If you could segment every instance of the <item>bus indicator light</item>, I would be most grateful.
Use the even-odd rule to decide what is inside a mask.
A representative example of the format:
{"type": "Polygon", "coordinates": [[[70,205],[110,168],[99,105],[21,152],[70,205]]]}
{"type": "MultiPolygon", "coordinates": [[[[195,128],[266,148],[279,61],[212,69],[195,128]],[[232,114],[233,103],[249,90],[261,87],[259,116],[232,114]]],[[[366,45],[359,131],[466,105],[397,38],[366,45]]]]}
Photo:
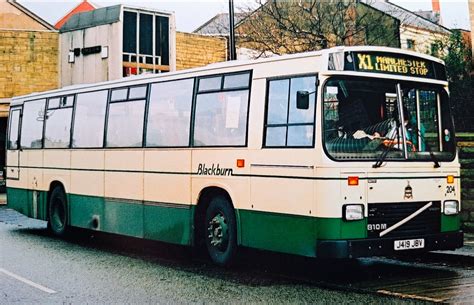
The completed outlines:
{"type": "Polygon", "coordinates": [[[359,177],[355,176],[352,176],[348,177],[348,185],[351,186],[357,186],[359,183],[359,177]]]}
{"type": "Polygon", "coordinates": [[[242,168],[245,167],[245,160],[243,159],[237,159],[237,166],[238,168],[242,168]]]}
{"type": "Polygon", "coordinates": [[[454,176],[452,175],[448,175],[447,178],[447,183],[449,184],[453,184],[454,182],[454,176]]]}

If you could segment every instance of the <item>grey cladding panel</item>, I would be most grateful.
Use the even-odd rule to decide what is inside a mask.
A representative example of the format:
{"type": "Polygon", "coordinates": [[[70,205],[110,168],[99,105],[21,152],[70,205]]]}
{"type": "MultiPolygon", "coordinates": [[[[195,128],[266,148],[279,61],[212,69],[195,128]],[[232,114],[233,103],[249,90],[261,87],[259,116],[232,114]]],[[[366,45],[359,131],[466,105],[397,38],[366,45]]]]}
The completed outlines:
{"type": "Polygon", "coordinates": [[[80,13],[72,16],[63,26],[60,30],[60,32],[67,32],[82,29],[84,29],[96,26],[114,23],[120,21],[120,16],[121,6],[119,5],[101,8],[92,11],[80,13]]]}

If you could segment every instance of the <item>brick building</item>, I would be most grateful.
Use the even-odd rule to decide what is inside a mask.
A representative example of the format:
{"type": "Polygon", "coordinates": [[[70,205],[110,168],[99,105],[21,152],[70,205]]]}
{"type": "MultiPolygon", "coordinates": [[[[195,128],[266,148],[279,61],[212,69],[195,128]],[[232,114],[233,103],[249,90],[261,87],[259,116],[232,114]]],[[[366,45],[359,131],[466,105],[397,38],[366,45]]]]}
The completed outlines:
{"type": "Polygon", "coordinates": [[[471,30],[471,38],[473,57],[472,55],[473,64],[474,62],[474,0],[469,0],[469,11],[471,30]]]}
{"type": "Polygon", "coordinates": [[[0,0],[0,168],[3,168],[5,156],[4,145],[10,99],[14,96],[58,88],[58,34],[54,27],[15,1],[11,0],[0,0]]]}

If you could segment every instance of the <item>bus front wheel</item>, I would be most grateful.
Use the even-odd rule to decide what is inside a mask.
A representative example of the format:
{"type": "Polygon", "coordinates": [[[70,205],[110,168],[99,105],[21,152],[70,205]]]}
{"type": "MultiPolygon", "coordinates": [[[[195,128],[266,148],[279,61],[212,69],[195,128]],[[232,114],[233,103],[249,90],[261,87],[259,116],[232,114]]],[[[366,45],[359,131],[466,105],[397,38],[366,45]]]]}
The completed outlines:
{"type": "Polygon", "coordinates": [[[66,236],[67,230],[67,202],[66,195],[62,187],[56,186],[51,193],[49,201],[48,220],[48,226],[54,235],[62,237],[66,236]]]}
{"type": "Polygon", "coordinates": [[[234,210],[228,199],[223,196],[217,196],[212,198],[206,211],[204,234],[208,253],[213,262],[221,266],[230,265],[235,258],[237,250],[237,238],[236,219],[234,210]]]}

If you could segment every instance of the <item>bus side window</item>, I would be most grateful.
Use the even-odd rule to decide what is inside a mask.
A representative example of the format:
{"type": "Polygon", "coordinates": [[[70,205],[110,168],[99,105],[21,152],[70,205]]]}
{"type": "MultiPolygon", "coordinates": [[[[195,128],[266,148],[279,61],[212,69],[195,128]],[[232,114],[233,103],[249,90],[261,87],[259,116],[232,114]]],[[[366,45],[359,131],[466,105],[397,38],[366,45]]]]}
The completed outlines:
{"type": "Polygon", "coordinates": [[[11,150],[17,150],[19,147],[19,130],[20,116],[21,110],[19,109],[15,109],[11,111],[10,118],[10,123],[8,137],[8,143],[7,148],[11,150]]]}
{"type": "Polygon", "coordinates": [[[147,122],[146,141],[146,146],[151,147],[185,147],[189,146],[189,138],[191,119],[191,111],[194,83],[194,79],[181,80],[152,84],[151,90],[147,122]]]}
{"type": "Polygon", "coordinates": [[[23,116],[21,130],[21,135],[22,135],[20,140],[22,148],[42,148],[42,143],[44,122],[46,99],[42,99],[40,100],[28,101],[24,103],[23,108],[23,116]]]}
{"type": "Polygon", "coordinates": [[[77,95],[75,109],[72,143],[72,148],[101,148],[103,145],[105,117],[108,93],[108,90],[102,90],[93,92],[81,93],[77,95]]]}
{"type": "Polygon", "coordinates": [[[250,73],[245,71],[244,73],[230,74],[222,76],[207,77],[199,80],[199,87],[196,101],[194,123],[193,146],[246,146],[247,137],[247,122],[249,101],[250,73]]]}
{"type": "Polygon", "coordinates": [[[306,76],[304,77],[298,77],[274,80],[270,80],[268,84],[269,87],[267,101],[267,106],[264,147],[311,147],[313,144],[314,132],[316,77],[314,76],[306,76]],[[298,91],[306,91],[310,94],[309,99],[309,109],[297,109],[296,101],[298,91]]]}

